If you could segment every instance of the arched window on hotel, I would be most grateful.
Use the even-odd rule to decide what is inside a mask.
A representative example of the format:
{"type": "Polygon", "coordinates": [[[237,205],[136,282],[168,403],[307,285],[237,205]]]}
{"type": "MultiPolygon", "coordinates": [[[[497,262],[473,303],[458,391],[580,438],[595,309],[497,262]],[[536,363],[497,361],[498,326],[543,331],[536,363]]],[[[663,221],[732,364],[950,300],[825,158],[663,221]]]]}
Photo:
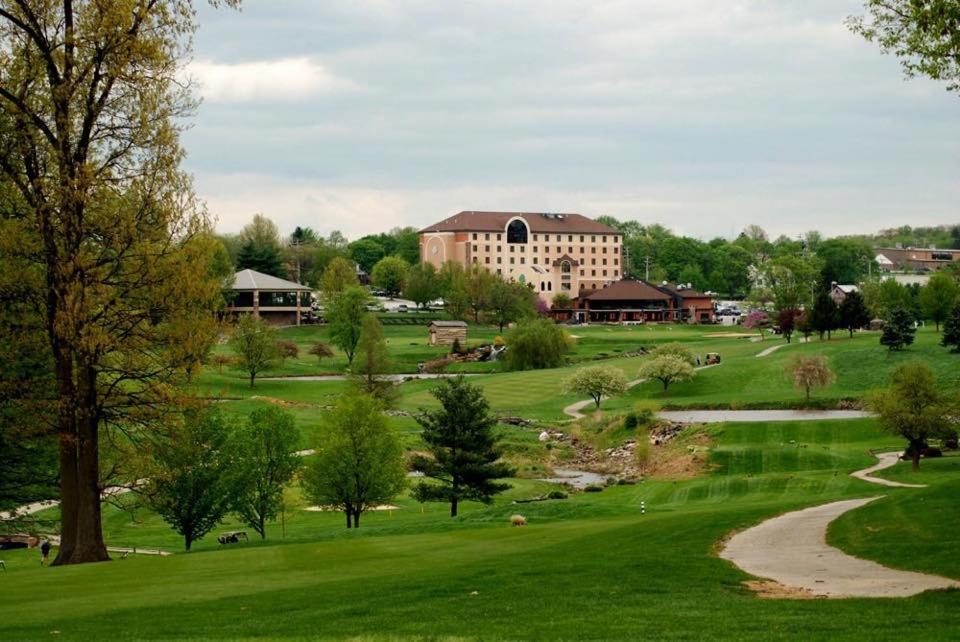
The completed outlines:
{"type": "Polygon", "coordinates": [[[522,220],[516,219],[509,223],[507,230],[507,243],[521,243],[526,244],[528,241],[528,231],[526,223],[522,220]]]}
{"type": "Polygon", "coordinates": [[[564,273],[569,274],[571,271],[572,267],[570,262],[568,261],[563,261],[561,264],[561,272],[564,273]]]}

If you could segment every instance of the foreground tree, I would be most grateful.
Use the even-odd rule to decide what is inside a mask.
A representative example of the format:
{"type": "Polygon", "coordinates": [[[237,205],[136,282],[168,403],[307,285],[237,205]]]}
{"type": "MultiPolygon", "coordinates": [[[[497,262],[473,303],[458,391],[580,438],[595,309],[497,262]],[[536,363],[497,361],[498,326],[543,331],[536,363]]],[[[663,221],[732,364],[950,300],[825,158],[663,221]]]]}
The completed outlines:
{"type": "Polygon", "coordinates": [[[796,388],[805,391],[805,402],[809,404],[812,389],[825,388],[836,380],[835,374],[828,364],[826,357],[822,356],[805,357],[797,355],[793,358],[786,368],[786,373],[792,380],[796,388]]]}
{"type": "Polygon", "coordinates": [[[406,487],[406,471],[403,459],[403,450],[397,435],[383,414],[381,405],[374,398],[361,394],[352,394],[340,398],[333,409],[324,419],[316,449],[317,453],[302,474],[302,483],[306,496],[317,505],[342,510],[345,514],[347,528],[359,528],[362,513],[393,500],[406,487]]]}
{"type": "Polygon", "coordinates": [[[691,380],[697,373],[691,364],[680,357],[668,356],[655,357],[645,360],[638,372],[638,376],[644,379],[654,379],[661,382],[665,394],[668,390],[670,385],[674,383],[691,380]]]}
{"type": "Polygon", "coordinates": [[[160,439],[156,440],[152,455],[153,460],[147,483],[141,491],[148,506],[184,538],[185,550],[190,551],[193,543],[207,534],[219,523],[230,508],[232,493],[230,474],[234,466],[229,448],[229,431],[223,414],[216,410],[190,411],[160,439]]]}
{"type": "Polygon", "coordinates": [[[396,256],[389,256],[378,261],[371,271],[371,282],[374,286],[383,290],[392,298],[398,295],[405,287],[408,276],[409,264],[401,258],[396,256]]]}
{"type": "Polygon", "coordinates": [[[889,351],[900,351],[906,346],[912,345],[914,341],[916,329],[914,325],[913,316],[905,309],[899,308],[891,311],[890,315],[886,320],[880,339],[881,345],[887,346],[889,351]]]}
{"type": "Polygon", "coordinates": [[[619,369],[607,366],[598,365],[579,369],[563,382],[564,392],[588,395],[593,399],[596,408],[600,408],[601,400],[605,397],[611,397],[624,393],[627,388],[627,381],[623,372],[619,369]]]}
{"type": "Polygon", "coordinates": [[[101,532],[100,445],[104,430],[141,430],[150,426],[183,375],[166,346],[176,345],[180,318],[204,309],[210,313],[202,321],[212,324],[221,284],[211,277],[209,249],[195,242],[210,226],[194,199],[189,178],[180,171],[179,131],[194,103],[178,76],[178,64],[188,58],[194,17],[194,4],[186,0],[123,0],[45,2],[38,0],[0,1],[0,171],[15,188],[23,205],[23,250],[30,248],[30,260],[43,274],[41,299],[57,387],[61,517],[61,542],[55,565],[108,560],[101,532]]]}
{"type": "Polygon", "coordinates": [[[851,338],[856,330],[863,328],[869,325],[871,319],[863,295],[858,291],[848,292],[840,305],[838,311],[840,327],[847,329],[851,338]]]}
{"type": "Polygon", "coordinates": [[[366,307],[369,299],[366,291],[359,287],[350,287],[329,299],[327,310],[328,331],[332,342],[346,354],[348,360],[348,364],[352,365],[358,342],[360,338],[363,320],[368,314],[366,307]]]}
{"type": "Polygon", "coordinates": [[[299,437],[292,414],[275,407],[267,407],[253,411],[246,422],[239,427],[232,437],[232,449],[234,458],[232,464],[231,509],[265,540],[266,521],[275,520],[283,505],[283,488],[293,477],[300,467],[301,459],[296,453],[299,437]]]}
{"type": "Polygon", "coordinates": [[[561,366],[570,347],[570,340],[564,329],[551,321],[544,318],[520,322],[508,335],[506,341],[505,363],[509,370],[522,370],[552,368],[561,366]]]}
{"type": "Polygon", "coordinates": [[[960,11],[955,0],[865,0],[866,15],[851,17],[848,21],[849,27],[869,41],[878,43],[883,53],[896,55],[908,78],[923,75],[946,82],[948,91],[960,91],[960,11]]]}
{"type": "MultiPolygon", "coordinates": [[[[928,283],[921,288],[918,297],[918,301],[923,319],[934,321],[937,330],[939,333],[941,323],[947,320],[958,301],[960,294],[960,287],[952,277],[944,273],[936,273],[930,277],[928,283]]],[[[957,13],[960,15],[960,8],[957,13]]]]}
{"type": "Polygon", "coordinates": [[[960,303],[953,310],[949,318],[945,320],[943,334],[941,340],[941,345],[945,347],[953,347],[953,352],[960,352],[960,303]]]}
{"type": "Polygon", "coordinates": [[[934,379],[931,371],[925,364],[913,363],[900,366],[894,371],[888,387],[867,395],[867,406],[877,415],[882,428],[905,439],[908,443],[907,454],[911,457],[913,470],[919,469],[920,459],[929,439],[949,432],[958,422],[958,406],[943,394],[934,379]]]}
{"type": "Polygon", "coordinates": [[[229,341],[230,346],[235,355],[234,366],[248,375],[251,388],[255,386],[255,379],[257,375],[266,370],[276,367],[277,363],[281,357],[281,349],[278,342],[278,335],[276,330],[262,319],[251,314],[244,314],[239,317],[229,341]]]}
{"type": "Polygon", "coordinates": [[[457,517],[459,502],[470,500],[491,504],[495,495],[508,489],[509,485],[495,481],[514,474],[510,466],[500,461],[501,455],[493,430],[497,421],[490,413],[488,403],[479,387],[468,384],[463,376],[442,381],[432,392],[440,402],[441,409],[423,412],[416,419],[423,429],[422,436],[430,455],[415,455],[411,461],[411,468],[422,473],[431,482],[420,482],[414,489],[414,496],[419,502],[436,501],[449,502],[451,517],[457,517]]]}

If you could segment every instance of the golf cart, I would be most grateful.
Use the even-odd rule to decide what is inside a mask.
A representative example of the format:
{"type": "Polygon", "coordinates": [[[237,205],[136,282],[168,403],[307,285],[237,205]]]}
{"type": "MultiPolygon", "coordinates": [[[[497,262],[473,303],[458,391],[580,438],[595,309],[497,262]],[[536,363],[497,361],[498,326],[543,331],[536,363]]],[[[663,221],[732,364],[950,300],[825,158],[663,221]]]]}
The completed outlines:
{"type": "Polygon", "coordinates": [[[705,361],[705,365],[719,364],[721,361],[720,353],[712,352],[706,354],[705,361]]]}

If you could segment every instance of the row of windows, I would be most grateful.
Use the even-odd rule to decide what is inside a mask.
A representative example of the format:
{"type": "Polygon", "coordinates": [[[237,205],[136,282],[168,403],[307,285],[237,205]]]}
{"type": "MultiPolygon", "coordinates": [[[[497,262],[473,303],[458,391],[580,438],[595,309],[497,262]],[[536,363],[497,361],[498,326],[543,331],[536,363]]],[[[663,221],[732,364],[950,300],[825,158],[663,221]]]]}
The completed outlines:
{"type": "MultiPolygon", "coordinates": [[[[542,235],[545,242],[550,242],[550,234],[533,234],[533,241],[537,242],[542,235]]],[[[579,242],[584,243],[587,235],[567,235],[567,242],[573,242],[575,236],[579,236],[579,242]]],[[[601,243],[606,243],[608,240],[608,235],[600,235],[601,243]]],[[[590,235],[590,242],[597,243],[598,235],[590,235]]],[[[501,241],[503,235],[500,233],[495,233],[495,240],[501,241]]],[[[557,242],[561,242],[563,235],[558,234],[554,235],[557,242]]],[[[479,240],[479,233],[472,233],[472,240],[479,240]]],[[[491,233],[484,233],[484,240],[491,240],[491,233]]],[[[611,237],[614,243],[618,242],[619,237],[615,235],[611,237]]]]}
{"type": "MultiPolygon", "coordinates": [[[[574,246],[567,246],[567,253],[572,255],[574,252],[574,246]]],[[[550,254],[550,246],[544,246],[542,251],[546,254],[550,254]]],[[[484,245],[484,252],[491,253],[491,245],[484,245]]],[[[602,254],[608,254],[608,247],[605,246],[600,249],[602,254]]],[[[474,253],[478,252],[479,246],[475,244],[471,246],[474,253]]],[[[587,254],[585,246],[579,248],[580,254],[587,254]]],[[[563,250],[561,246],[556,246],[556,253],[561,254],[563,250]]],[[[597,247],[590,247],[592,255],[597,253],[597,247]]],[[[502,252],[502,246],[495,246],[497,253],[502,252]]],[[[534,245],[531,252],[536,253],[540,250],[534,245]]],[[[509,247],[511,253],[515,253],[516,246],[509,247]]],[[[520,253],[525,252],[525,246],[520,246],[520,253]]],[[[613,253],[616,253],[616,246],[613,253]]]]}
{"type": "MultiPolygon", "coordinates": [[[[524,265],[526,264],[526,257],[521,256],[519,259],[519,264],[524,265]]],[[[488,265],[491,264],[491,257],[487,256],[484,259],[484,263],[488,265]]],[[[496,264],[503,264],[503,257],[498,256],[496,259],[496,264]]],[[[513,265],[516,264],[515,257],[509,257],[509,264],[513,265]]],[[[532,257],[531,264],[538,264],[537,257],[532,257]]],[[[591,265],[598,265],[596,258],[591,258],[591,265]]],[[[606,266],[608,263],[606,258],[602,258],[601,265],[606,266]]],[[[612,262],[615,266],[619,265],[619,260],[615,257],[612,262]]],[[[568,262],[564,261],[562,265],[563,267],[570,266],[568,262]]],[[[473,261],[474,263],[478,263],[478,257],[474,256],[473,261]]],[[[549,261],[544,261],[543,265],[548,265],[549,261]]],[[[562,271],[569,271],[567,268],[562,271]]]]}
{"type": "MultiPolygon", "coordinates": [[[[619,276],[619,270],[617,269],[610,271],[606,269],[600,269],[601,274],[599,276],[608,277],[608,276],[617,277],[619,276]]],[[[594,277],[598,277],[598,270],[596,269],[590,269],[590,276],[594,277]]],[[[586,269],[579,269],[579,277],[586,277],[586,269]]],[[[502,265],[502,258],[497,256],[496,265],[502,265]]],[[[486,257],[484,263],[488,266],[491,262],[490,257],[486,257]]],[[[517,265],[513,257],[511,257],[509,263],[511,265],[517,265]]],[[[525,263],[524,258],[521,256],[519,264],[524,265],[525,263]]],[[[474,257],[472,262],[476,264],[479,263],[478,258],[474,257]]],[[[497,273],[501,274],[501,269],[497,268],[497,273]]],[[[563,272],[568,272],[570,271],[564,268],[563,272]]],[[[564,266],[565,268],[568,264],[566,262],[564,266]]],[[[562,278],[569,278],[565,276],[562,278]]]]}

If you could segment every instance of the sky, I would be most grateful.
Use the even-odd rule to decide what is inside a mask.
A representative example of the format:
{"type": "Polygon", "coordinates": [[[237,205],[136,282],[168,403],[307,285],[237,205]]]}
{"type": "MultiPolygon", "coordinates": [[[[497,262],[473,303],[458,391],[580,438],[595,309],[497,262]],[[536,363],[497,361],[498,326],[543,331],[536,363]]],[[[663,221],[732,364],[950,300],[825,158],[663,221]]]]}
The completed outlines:
{"type": "Polygon", "coordinates": [[[828,235],[864,233],[894,226],[960,223],[960,97],[929,79],[905,80],[896,60],[850,32],[843,22],[863,6],[852,0],[459,0],[452,2],[433,0],[244,0],[242,12],[200,6],[193,58],[186,70],[203,101],[182,141],[188,155],[185,165],[222,232],[236,232],[259,211],[275,220],[284,234],[299,225],[354,238],[400,226],[424,227],[462,210],[575,212],[665,225],[678,233],[702,238],[733,237],[748,224],[761,224],[772,237],[817,229],[828,235]]]}

